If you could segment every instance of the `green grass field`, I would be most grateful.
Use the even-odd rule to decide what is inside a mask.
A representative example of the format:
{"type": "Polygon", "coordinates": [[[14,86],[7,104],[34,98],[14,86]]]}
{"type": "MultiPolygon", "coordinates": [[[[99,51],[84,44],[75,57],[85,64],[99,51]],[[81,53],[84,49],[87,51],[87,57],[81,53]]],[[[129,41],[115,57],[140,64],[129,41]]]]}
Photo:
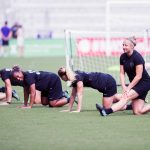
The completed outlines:
{"type": "MultiPolygon", "coordinates": [[[[134,116],[131,111],[127,111],[121,112],[116,113],[107,117],[101,117],[95,108],[95,103],[101,103],[101,94],[91,89],[85,89],[84,94],[83,111],[80,113],[62,113],[58,111],[68,108],[66,106],[59,108],[51,108],[45,107],[38,105],[39,106],[34,105],[33,109],[24,110],[16,107],[20,106],[23,101],[23,97],[22,88],[18,87],[14,87],[18,92],[21,98],[21,102],[17,102],[13,99],[13,104],[6,106],[0,106],[0,149],[3,150],[144,150],[149,149],[150,145],[150,114],[145,115],[141,116],[134,116]]],[[[65,64],[65,60],[64,57],[51,57],[47,58],[1,58],[0,62],[0,68],[8,67],[12,67],[13,64],[20,64],[22,68],[26,69],[43,70],[57,72],[57,69],[65,64]]],[[[63,89],[67,88],[63,82],[63,89]]],[[[1,80],[1,85],[5,84],[1,80]]]]}

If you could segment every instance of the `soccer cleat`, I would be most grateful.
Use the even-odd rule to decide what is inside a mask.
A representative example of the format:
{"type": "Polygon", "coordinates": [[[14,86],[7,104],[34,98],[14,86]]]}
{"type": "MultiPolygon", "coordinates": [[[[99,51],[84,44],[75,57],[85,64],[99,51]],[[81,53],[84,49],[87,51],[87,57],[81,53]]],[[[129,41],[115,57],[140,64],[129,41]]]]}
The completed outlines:
{"type": "Polygon", "coordinates": [[[101,116],[107,116],[107,114],[104,108],[101,106],[97,104],[96,103],[96,107],[99,112],[100,112],[101,116]]]}
{"type": "Polygon", "coordinates": [[[5,93],[5,87],[0,87],[0,92],[5,93]]]}
{"type": "MultiPolygon", "coordinates": [[[[70,96],[68,92],[69,91],[64,91],[63,93],[63,97],[67,98],[68,104],[70,100],[70,96]]],[[[78,104],[78,100],[77,102],[76,97],[74,101],[77,105],[78,104]]]]}
{"type": "Polygon", "coordinates": [[[68,100],[70,97],[70,96],[68,92],[69,91],[63,91],[63,97],[67,98],[68,100]]]}
{"type": "Polygon", "coordinates": [[[70,95],[69,95],[68,91],[63,91],[63,98],[64,96],[67,100],[69,104],[70,99],[70,95]]]}
{"type": "Polygon", "coordinates": [[[14,90],[12,90],[12,97],[16,99],[18,102],[20,99],[16,91],[14,90]]]}

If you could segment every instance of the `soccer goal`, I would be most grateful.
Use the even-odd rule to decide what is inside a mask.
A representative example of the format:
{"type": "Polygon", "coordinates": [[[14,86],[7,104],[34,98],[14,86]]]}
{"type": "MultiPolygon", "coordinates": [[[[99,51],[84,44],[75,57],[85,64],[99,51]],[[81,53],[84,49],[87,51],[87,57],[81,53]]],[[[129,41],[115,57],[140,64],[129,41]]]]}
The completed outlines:
{"type": "Polygon", "coordinates": [[[137,40],[137,44],[136,49],[137,50],[144,56],[145,60],[148,60],[150,52],[150,51],[147,47],[147,43],[148,43],[147,37],[148,33],[144,32],[146,31],[136,33],[118,32],[108,32],[110,33],[98,31],[97,32],[89,31],[84,31],[66,30],[65,32],[66,44],[66,66],[71,68],[73,71],[78,70],[90,72],[101,72],[111,74],[116,80],[118,85],[120,85],[119,72],[120,61],[119,60],[121,54],[123,53],[122,46],[123,39],[127,37],[135,36],[137,40]]]}

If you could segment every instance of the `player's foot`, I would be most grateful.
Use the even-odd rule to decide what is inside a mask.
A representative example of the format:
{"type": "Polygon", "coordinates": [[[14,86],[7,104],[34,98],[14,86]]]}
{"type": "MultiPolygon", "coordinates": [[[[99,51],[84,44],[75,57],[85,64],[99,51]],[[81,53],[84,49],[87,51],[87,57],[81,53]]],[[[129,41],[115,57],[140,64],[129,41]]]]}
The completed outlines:
{"type": "Polygon", "coordinates": [[[107,114],[104,108],[98,104],[96,104],[96,107],[99,112],[100,112],[101,116],[107,116],[107,114]]]}
{"type": "MultiPolygon", "coordinates": [[[[64,97],[67,98],[69,104],[70,99],[70,96],[68,91],[64,91],[63,94],[64,97]]],[[[78,102],[76,98],[75,97],[75,101],[74,101],[77,105],[78,103],[78,102]]]]}
{"type": "Polygon", "coordinates": [[[9,102],[0,102],[0,106],[6,106],[10,104],[9,102]]]}
{"type": "Polygon", "coordinates": [[[5,93],[5,87],[0,87],[0,92],[5,93]]]}
{"type": "Polygon", "coordinates": [[[12,90],[12,97],[16,99],[18,102],[20,99],[16,91],[14,90],[12,90]]]}
{"type": "Polygon", "coordinates": [[[63,91],[63,96],[68,99],[69,97],[70,99],[70,96],[68,92],[69,91],[63,91]]]}

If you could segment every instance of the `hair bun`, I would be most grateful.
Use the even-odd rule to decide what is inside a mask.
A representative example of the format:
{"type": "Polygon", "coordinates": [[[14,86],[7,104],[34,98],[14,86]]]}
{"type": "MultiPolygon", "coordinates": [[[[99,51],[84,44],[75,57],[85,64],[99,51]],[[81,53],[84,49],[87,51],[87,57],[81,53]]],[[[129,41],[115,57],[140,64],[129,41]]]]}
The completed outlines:
{"type": "Polygon", "coordinates": [[[15,71],[20,71],[22,69],[18,66],[20,65],[15,65],[11,68],[15,71]]]}
{"type": "Polygon", "coordinates": [[[136,46],[137,42],[135,36],[133,36],[126,39],[133,43],[134,46],[136,46]]]}

